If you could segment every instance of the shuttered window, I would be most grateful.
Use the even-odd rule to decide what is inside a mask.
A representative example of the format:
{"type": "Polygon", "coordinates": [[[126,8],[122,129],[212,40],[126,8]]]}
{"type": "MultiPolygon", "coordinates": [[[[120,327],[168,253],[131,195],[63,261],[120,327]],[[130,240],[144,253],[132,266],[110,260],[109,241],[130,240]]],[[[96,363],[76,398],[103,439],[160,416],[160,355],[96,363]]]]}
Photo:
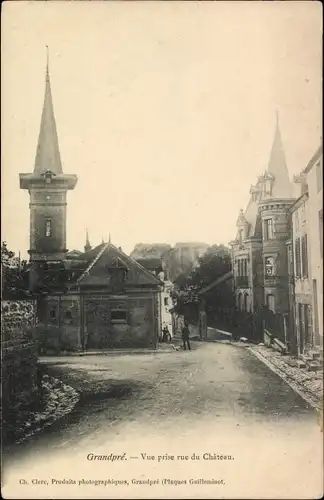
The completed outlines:
{"type": "Polygon", "coordinates": [[[297,238],[295,241],[295,269],[296,277],[299,278],[301,277],[301,259],[300,242],[300,238],[297,238]]]}
{"type": "Polygon", "coordinates": [[[302,276],[304,277],[308,277],[308,258],[307,239],[307,234],[306,234],[302,236],[301,245],[302,243],[302,276]]]}

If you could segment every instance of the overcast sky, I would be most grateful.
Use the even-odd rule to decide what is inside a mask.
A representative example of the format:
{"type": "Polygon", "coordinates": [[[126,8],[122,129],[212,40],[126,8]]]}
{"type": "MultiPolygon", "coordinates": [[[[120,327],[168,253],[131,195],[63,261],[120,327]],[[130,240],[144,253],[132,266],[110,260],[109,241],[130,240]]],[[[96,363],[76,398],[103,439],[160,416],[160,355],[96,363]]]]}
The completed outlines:
{"type": "Polygon", "coordinates": [[[277,108],[290,176],[303,169],[319,145],[321,134],[321,5],[317,2],[103,2],[7,2],[3,8],[2,31],[2,237],[14,251],[20,250],[24,256],[29,246],[29,194],[19,189],[19,172],[33,172],[45,85],[46,43],[50,49],[50,72],[54,107],[64,172],[78,174],[79,180],[74,191],[68,194],[67,244],[69,249],[82,249],[85,242],[85,228],[89,227],[91,245],[98,244],[111,233],[113,242],[129,253],[137,242],[155,242],[200,241],[226,244],[235,236],[237,215],[249,200],[249,187],[266,168],[275,128],[275,114],[277,108]]]}

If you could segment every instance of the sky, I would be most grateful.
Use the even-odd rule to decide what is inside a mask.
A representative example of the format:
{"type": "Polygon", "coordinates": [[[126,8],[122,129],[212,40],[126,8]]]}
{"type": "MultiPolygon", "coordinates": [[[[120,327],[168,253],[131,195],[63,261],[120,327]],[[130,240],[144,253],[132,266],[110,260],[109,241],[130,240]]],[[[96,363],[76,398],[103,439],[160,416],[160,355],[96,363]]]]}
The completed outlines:
{"type": "Polygon", "coordinates": [[[93,247],[111,234],[112,243],[129,253],[136,243],[198,241],[214,244],[227,244],[236,234],[236,222],[239,212],[248,203],[250,186],[266,168],[274,135],[277,110],[290,175],[299,173],[308,163],[321,141],[322,14],[320,2],[35,2],[13,1],[4,3],[2,21],[2,236],[11,249],[26,256],[29,245],[29,193],[19,189],[19,173],[33,172],[45,86],[46,45],[49,46],[51,88],[64,173],[78,175],[77,187],[68,193],[67,249],[84,249],[86,226],[93,247]]]}

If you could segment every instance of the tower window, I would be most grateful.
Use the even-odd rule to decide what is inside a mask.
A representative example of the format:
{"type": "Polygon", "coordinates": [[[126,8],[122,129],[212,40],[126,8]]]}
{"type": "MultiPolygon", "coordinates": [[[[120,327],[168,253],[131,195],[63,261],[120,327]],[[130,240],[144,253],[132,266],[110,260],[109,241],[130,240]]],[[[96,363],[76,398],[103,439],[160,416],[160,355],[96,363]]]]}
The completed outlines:
{"type": "Polygon", "coordinates": [[[274,274],[274,258],[272,257],[267,257],[265,260],[265,275],[268,276],[273,276],[274,274]]]}
{"type": "Polygon", "coordinates": [[[45,235],[46,237],[50,237],[52,234],[52,228],[51,221],[49,218],[47,221],[46,219],[45,226],[45,235]]]}
{"type": "Polygon", "coordinates": [[[267,240],[273,239],[273,228],[272,219],[267,219],[265,220],[264,221],[264,239],[267,240]]]}

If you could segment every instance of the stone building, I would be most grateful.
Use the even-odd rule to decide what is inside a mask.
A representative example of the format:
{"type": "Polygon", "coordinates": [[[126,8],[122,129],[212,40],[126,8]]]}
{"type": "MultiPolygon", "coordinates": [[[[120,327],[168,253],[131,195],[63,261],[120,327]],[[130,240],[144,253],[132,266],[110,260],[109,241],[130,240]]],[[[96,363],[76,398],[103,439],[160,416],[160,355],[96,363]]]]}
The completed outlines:
{"type": "Polygon", "coordinates": [[[28,190],[30,197],[30,287],[38,296],[38,329],[41,344],[45,347],[52,346],[55,350],[66,349],[122,347],[157,347],[160,330],[160,280],[110,242],[101,244],[92,250],[87,233],[84,252],[76,250],[68,252],[66,242],[66,220],[67,192],[76,186],[78,176],[64,173],[62,166],[52,100],[49,71],[47,63],[46,74],[45,96],[34,169],[33,173],[20,174],[20,188],[28,190]]]}
{"type": "Polygon", "coordinates": [[[250,199],[245,211],[241,210],[237,222],[237,231],[235,239],[230,243],[232,251],[232,265],[234,277],[234,290],[237,310],[248,312],[254,312],[266,305],[273,313],[287,313],[289,309],[288,298],[288,279],[286,241],[289,233],[289,209],[294,201],[292,184],[289,177],[279,126],[277,118],[274,138],[267,168],[263,174],[259,176],[255,185],[250,188],[250,199]]]}
{"type": "Polygon", "coordinates": [[[314,336],[314,343],[315,347],[323,348],[323,150],[321,145],[312,158],[304,171],[307,183],[309,200],[308,201],[309,239],[310,246],[309,250],[310,268],[310,277],[312,297],[312,320],[314,336]]]}
{"type": "Polygon", "coordinates": [[[301,184],[301,194],[290,208],[291,218],[291,236],[287,242],[288,258],[288,268],[289,278],[294,277],[291,281],[293,288],[289,290],[291,296],[290,303],[292,314],[294,329],[294,338],[291,344],[292,350],[298,353],[302,353],[310,347],[312,343],[312,322],[311,309],[312,301],[310,280],[309,257],[308,259],[309,247],[309,235],[308,200],[307,186],[304,174],[299,176],[295,176],[294,180],[301,184]]]}
{"type": "Polygon", "coordinates": [[[294,350],[297,354],[304,354],[323,345],[323,324],[322,320],[323,310],[323,212],[322,189],[323,185],[322,174],[322,145],[315,153],[306,167],[299,176],[295,176],[295,182],[300,184],[300,195],[290,209],[292,230],[290,239],[287,243],[290,279],[290,313],[294,320],[295,329],[292,343],[294,350]]]}

